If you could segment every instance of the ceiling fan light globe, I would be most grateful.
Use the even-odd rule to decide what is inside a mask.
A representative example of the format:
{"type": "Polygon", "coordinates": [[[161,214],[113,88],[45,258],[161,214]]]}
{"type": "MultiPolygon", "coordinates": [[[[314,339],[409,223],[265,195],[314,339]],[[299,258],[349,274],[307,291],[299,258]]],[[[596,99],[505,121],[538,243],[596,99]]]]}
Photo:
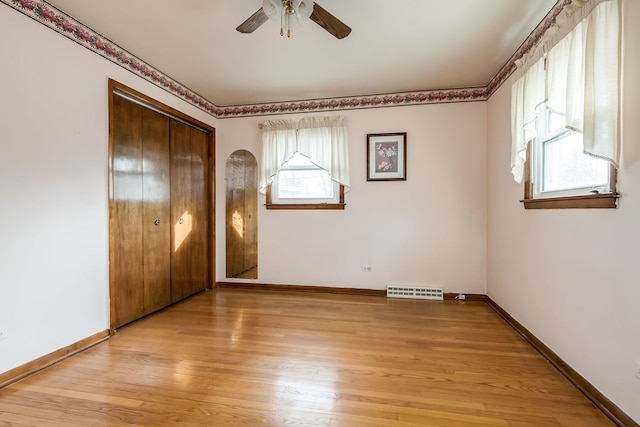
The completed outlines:
{"type": "Polygon", "coordinates": [[[294,3],[294,9],[296,10],[296,14],[303,18],[305,20],[309,18],[313,11],[314,6],[314,2],[309,0],[294,0],[293,5],[294,3]]]}
{"type": "MultiPolygon", "coordinates": [[[[303,22],[308,19],[313,11],[313,1],[307,0],[293,0],[292,5],[295,12],[287,15],[289,20],[289,29],[295,30],[301,27],[303,22]]],[[[282,0],[263,0],[263,10],[269,19],[274,21],[280,23],[283,12],[285,6],[282,0]]]]}

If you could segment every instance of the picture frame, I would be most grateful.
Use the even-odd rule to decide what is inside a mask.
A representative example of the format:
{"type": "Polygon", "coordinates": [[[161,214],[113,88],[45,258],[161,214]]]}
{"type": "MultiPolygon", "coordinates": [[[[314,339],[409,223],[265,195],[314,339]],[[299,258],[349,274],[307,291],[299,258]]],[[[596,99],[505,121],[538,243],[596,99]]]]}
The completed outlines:
{"type": "Polygon", "coordinates": [[[367,134],[367,181],[406,181],[406,174],[407,132],[394,133],[367,134]]]}

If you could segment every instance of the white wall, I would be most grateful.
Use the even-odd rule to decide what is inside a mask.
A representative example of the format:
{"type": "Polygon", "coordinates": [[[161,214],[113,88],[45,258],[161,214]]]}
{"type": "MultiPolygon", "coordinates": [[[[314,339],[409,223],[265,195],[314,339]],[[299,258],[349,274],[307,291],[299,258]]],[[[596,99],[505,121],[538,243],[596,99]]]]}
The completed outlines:
{"type": "MultiPolygon", "coordinates": [[[[387,284],[438,285],[448,292],[485,293],[485,244],[486,102],[385,108],[342,112],[346,116],[350,142],[351,191],[344,197],[347,204],[345,211],[300,211],[266,210],[264,196],[258,196],[258,283],[306,285],[375,289],[384,289],[387,284]],[[366,134],[407,131],[407,182],[366,182],[366,134]],[[361,265],[371,265],[372,273],[362,273],[361,265]]],[[[248,149],[260,160],[260,135],[258,124],[274,117],[254,117],[223,120],[219,125],[217,204],[217,234],[218,280],[225,280],[224,206],[225,202],[224,168],[226,160],[235,149],[248,149]]],[[[278,116],[298,120],[302,115],[278,116]]],[[[340,114],[316,112],[316,116],[340,114]]]]}
{"type": "Polygon", "coordinates": [[[512,180],[509,169],[510,153],[510,82],[506,83],[488,102],[488,202],[487,283],[488,295],[636,421],[640,423],[640,380],[635,378],[636,361],[640,361],[640,312],[637,305],[640,300],[640,227],[638,223],[640,184],[640,124],[638,118],[640,107],[640,88],[637,77],[640,73],[640,52],[636,46],[640,36],[640,1],[624,0],[624,47],[623,120],[622,133],[624,154],[619,174],[619,190],[623,193],[617,210],[524,210],[520,201],[524,189],[512,180]]]}
{"type": "Polygon", "coordinates": [[[82,47],[5,5],[0,5],[0,55],[2,62],[0,69],[0,330],[6,331],[8,338],[0,341],[0,373],[4,372],[109,328],[108,279],[108,222],[107,177],[108,119],[107,81],[110,77],[215,127],[216,120],[168,93],[82,47]]]}

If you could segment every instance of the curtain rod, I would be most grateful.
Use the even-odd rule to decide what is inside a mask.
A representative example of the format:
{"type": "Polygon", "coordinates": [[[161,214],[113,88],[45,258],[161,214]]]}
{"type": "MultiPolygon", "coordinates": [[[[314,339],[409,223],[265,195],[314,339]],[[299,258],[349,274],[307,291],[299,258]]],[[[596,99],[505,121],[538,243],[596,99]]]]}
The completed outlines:
{"type": "MultiPolygon", "coordinates": [[[[311,117],[311,119],[329,119],[338,120],[336,121],[344,120],[344,116],[340,115],[336,116],[329,116],[315,117],[311,117]]],[[[264,123],[259,123],[258,126],[259,129],[262,130],[264,126],[264,123]]],[[[296,130],[298,130],[297,127],[297,123],[299,122],[296,122],[296,130]]],[[[305,120],[305,118],[302,118],[301,121],[305,120]]]]}

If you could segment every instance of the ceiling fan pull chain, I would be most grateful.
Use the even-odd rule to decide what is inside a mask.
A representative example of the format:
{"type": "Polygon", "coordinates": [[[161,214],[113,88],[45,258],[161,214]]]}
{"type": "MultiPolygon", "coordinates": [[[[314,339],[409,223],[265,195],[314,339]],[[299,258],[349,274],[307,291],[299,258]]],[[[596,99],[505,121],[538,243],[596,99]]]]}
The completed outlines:
{"type": "Polygon", "coordinates": [[[281,14],[281,21],[280,36],[282,37],[284,34],[284,20],[285,12],[286,14],[284,7],[281,14]]]}

